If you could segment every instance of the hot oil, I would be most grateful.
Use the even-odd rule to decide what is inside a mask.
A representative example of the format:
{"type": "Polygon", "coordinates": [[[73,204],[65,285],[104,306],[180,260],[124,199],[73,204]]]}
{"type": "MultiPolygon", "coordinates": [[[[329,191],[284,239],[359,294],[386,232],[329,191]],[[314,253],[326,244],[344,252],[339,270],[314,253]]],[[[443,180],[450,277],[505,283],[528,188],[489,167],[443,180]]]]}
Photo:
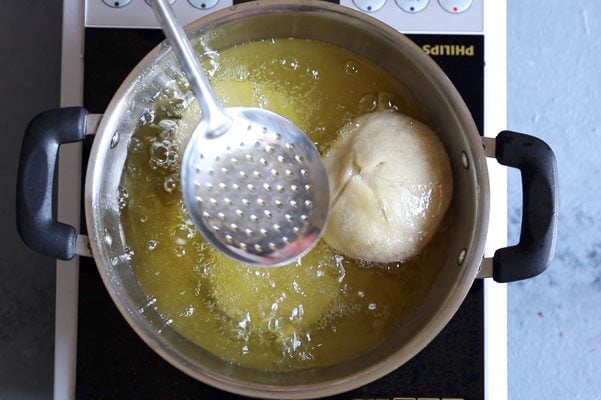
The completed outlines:
{"type": "MultiPolygon", "coordinates": [[[[149,299],[148,307],[153,307],[163,315],[166,323],[187,338],[224,359],[238,364],[271,370],[286,370],[333,364],[354,358],[377,345],[417,309],[434,283],[446,256],[451,221],[448,215],[435,237],[420,255],[402,264],[374,265],[346,258],[333,252],[323,241],[296,264],[279,268],[260,268],[243,266],[226,258],[205,242],[193,225],[182,202],[179,181],[179,165],[184,146],[199,118],[198,107],[185,80],[179,77],[155,97],[154,107],[141,117],[140,124],[131,139],[119,197],[132,267],[149,299]]],[[[367,61],[345,50],[314,41],[284,39],[249,43],[210,55],[212,84],[226,106],[257,106],[267,108],[288,118],[308,133],[321,151],[327,151],[336,138],[339,130],[353,118],[376,109],[394,109],[424,121],[426,117],[407,90],[394,82],[382,71],[367,61]]]]}

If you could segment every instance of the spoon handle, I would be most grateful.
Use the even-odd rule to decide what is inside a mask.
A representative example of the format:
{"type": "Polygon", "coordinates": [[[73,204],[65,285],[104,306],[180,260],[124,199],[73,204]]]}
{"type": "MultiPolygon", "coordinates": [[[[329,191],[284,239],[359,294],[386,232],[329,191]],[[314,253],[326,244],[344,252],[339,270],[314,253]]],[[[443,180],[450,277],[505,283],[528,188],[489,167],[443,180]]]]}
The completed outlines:
{"type": "Polygon", "coordinates": [[[231,126],[232,120],[225,112],[223,107],[212,88],[201,64],[192,45],[183,29],[177,20],[167,0],[151,0],[150,2],[157,18],[178,59],[183,70],[186,74],[192,88],[199,102],[205,123],[208,125],[206,131],[210,137],[216,137],[221,135],[231,126]]]}

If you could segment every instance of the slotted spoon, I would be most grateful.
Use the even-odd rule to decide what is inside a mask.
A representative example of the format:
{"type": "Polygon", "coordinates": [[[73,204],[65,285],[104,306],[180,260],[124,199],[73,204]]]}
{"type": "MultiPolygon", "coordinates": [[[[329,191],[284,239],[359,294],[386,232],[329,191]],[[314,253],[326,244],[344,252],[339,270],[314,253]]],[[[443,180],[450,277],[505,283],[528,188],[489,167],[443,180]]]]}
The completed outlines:
{"type": "Polygon", "coordinates": [[[181,180],[184,200],[193,221],[205,238],[218,249],[230,257],[245,264],[269,266],[284,265],[302,256],[316,244],[325,228],[329,209],[329,191],[328,178],[319,152],[307,136],[290,121],[270,111],[259,108],[223,107],[213,90],[193,48],[184,31],[175,18],[167,0],[152,0],[151,5],[181,65],[200,104],[202,119],[185,149],[181,167],[181,180]]]}

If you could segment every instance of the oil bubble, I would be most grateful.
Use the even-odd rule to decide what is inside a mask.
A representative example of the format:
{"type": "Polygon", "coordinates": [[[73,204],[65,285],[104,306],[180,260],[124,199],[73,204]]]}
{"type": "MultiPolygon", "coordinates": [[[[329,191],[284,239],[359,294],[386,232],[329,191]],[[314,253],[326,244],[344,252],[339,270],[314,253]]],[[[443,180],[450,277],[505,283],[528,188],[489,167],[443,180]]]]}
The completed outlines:
{"type": "Polygon", "coordinates": [[[183,257],[186,253],[186,248],[183,246],[176,246],[174,250],[177,257],[183,257]]]}
{"type": "Polygon", "coordinates": [[[169,117],[182,118],[184,112],[187,105],[185,98],[179,97],[174,97],[168,101],[165,108],[164,107],[165,114],[169,117]]]}
{"type": "Polygon", "coordinates": [[[318,80],[319,78],[319,71],[317,68],[307,67],[306,72],[307,75],[314,80],[318,80]]]}
{"type": "Polygon", "coordinates": [[[128,151],[131,153],[138,153],[142,151],[143,147],[142,143],[141,143],[140,139],[137,138],[132,136],[129,140],[128,147],[128,151]]]}
{"type": "Polygon", "coordinates": [[[290,57],[286,57],[281,59],[280,58],[279,62],[283,69],[290,71],[295,71],[299,69],[300,67],[300,63],[297,58],[290,57]]]}
{"type": "Polygon", "coordinates": [[[119,255],[111,258],[111,262],[112,266],[118,266],[119,264],[132,262],[131,261],[134,256],[134,251],[130,248],[125,246],[124,251],[121,255],[119,255]]]}
{"type": "Polygon", "coordinates": [[[374,111],[377,108],[378,104],[378,98],[375,94],[371,93],[364,95],[359,101],[358,105],[358,109],[360,113],[366,113],[374,111]]]}
{"type": "Polygon", "coordinates": [[[398,107],[395,100],[394,96],[390,93],[382,91],[377,93],[379,94],[378,95],[377,99],[378,107],[376,107],[380,110],[387,110],[398,111],[398,107]]]}
{"type": "Polygon", "coordinates": [[[166,165],[168,161],[168,150],[166,146],[161,142],[155,142],[151,144],[150,155],[150,159],[155,165],[160,166],[166,165]]]}
{"type": "Polygon", "coordinates": [[[205,71],[209,77],[213,78],[220,66],[219,59],[219,53],[215,51],[208,51],[203,54],[203,64],[205,68],[205,71]]]}
{"type": "Polygon", "coordinates": [[[149,162],[151,167],[157,167],[167,169],[176,169],[179,160],[178,147],[177,145],[168,140],[165,140],[161,142],[152,142],[150,149],[150,158],[149,162]]]}
{"type": "Polygon", "coordinates": [[[119,209],[122,210],[126,208],[128,204],[129,200],[129,194],[127,190],[123,187],[122,186],[118,186],[118,196],[117,201],[119,209]]]}
{"type": "Polygon", "coordinates": [[[149,297],[147,302],[144,306],[139,308],[139,312],[142,313],[148,308],[150,308],[157,309],[154,306],[157,301],[158,300],[154,297],[149,297]]]}
{"type": "Polygon", "coordinates": [[[146,110],[142,115],[140,118],[140,122],[142,126],[151,124],[154,122],[155,118],[155,111],[153,110],[146,110]]]}
{"type": "Polygon", "coordinates": [[[164,181],[164,190],[169,193],[173,192],[173,191],[177,186],[177,178],[173,176],[168,176],[164,181]]]}
{"type": "Polygon", "coordinates": [[[176,83],[180,89],[181,90],[185,91],[190,89],[190,84],[188,80],[183,76],[180,77],[176,79],[176,83]]]}
{"type": "Polygon", "coordinates": [[[258,97],[258,107],[261,108],[267,108],[269,101],[269,100],[266,96],[262,95],[258,97]]]}
{"type": "Polygon", "coordinates": [[[301,324],[303,319],[304,313],[304,308],[302,304],[299,304],[298,306],[292,309],[290,317],[290,320],[297,323],[297,324],[301,324]]]}
{"type": "Polygon", "coordinates": [[[241,66],[235,71],[234,76],[234,80],[239,81],[244,81],[251,76],[251,72],[244,66],[241,66]]]}
{"type": "Polygon", "coordinates": [[[344,66],[344,69],[347,74],[352,75],[356,74],[359,72],[359,68],[358,67],[355,63],[351,61],[347,61],[344,66]]]}
{"type": "Polygon", "coordinates": [[[183,246],[187,244],[189,240],[193,238],[195,234],[193,230],[188,225],[184,224],[179,224],[181,225],[176,226],[172,232],[171,237],[174,243],[179,246],[183,246]]]}
{"type": "Polygon", "coordinates": [[[195,307],[191,305],[188,305],[184,310],[182,314],[182,316],[186,317],[190,317],[194,314],[195,310],[195,307]]]}
{"type": "Polygon", "coordinates": [[[182,199],[178,204],[179,215],[186,225],[191,226],[195,225],[194,224],[187,209],[185,202],[182,199]]]}
{"type": "Polygon", "coordinates": [[[170,119],[162,119],[157,125],[159,129],[159,137],[162,141],[168,139],[173,140],[178,130],[178,123],[170,119]]]}
{"type": "Polygon", "coordinates": [[[147,248],[150,252],[151,251],[155,250],[159,243],[157,240],[149,240],[147,244],[147,248]]]}
{"type": "Polygon", "coordinates": [[[134,250],[128,247],[125,247],[124,250],[123,259],[127,261],[131,261],[135,255],[134,250]]]}
{"type": "Polygon", "coordinates": [[[175,95],[175,91],[172,89],[168,88],[164,88],[158,92],[154,95],[153,100],[164,100],[162,101],[168,100],[175,95]]]}

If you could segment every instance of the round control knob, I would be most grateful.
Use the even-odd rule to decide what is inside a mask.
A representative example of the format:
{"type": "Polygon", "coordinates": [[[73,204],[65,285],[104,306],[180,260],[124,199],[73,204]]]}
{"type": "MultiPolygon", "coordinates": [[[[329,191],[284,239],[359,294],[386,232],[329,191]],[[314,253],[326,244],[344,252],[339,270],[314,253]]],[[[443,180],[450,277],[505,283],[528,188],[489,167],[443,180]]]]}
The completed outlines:
{"type": "Polygon", "coordinates": [[[396,5],[404,11],[410,13],[416,13],[422,11],[428,4],[430,0],[396,0],[396,5]]]}
{"type": "Polygon", "coordinates": [[[439,0],[439,3],[442,8],[451,13],[461,13],[467,10],[471,5],[473,1],[471,0],[439,0]]]}
{"type": "Polygon", "coordinates": [[[121,8],[127,6],[133,0],[102,0],[104,4],[114,8],[121,8]]]}
{"type": "Polygon", "coordinates": [[[219,0],[188,0],[189,3],[194,7],[198,9],[202,9],[203,10],[212,8],[216,6],[219,2],[219,0]]]}
{"type": "Polygon", "coordinates": [[[358,9],[365,12],[374,12],[382,8],[386,2],[386,0],[353,0],[353,2],[358,9]]]}

